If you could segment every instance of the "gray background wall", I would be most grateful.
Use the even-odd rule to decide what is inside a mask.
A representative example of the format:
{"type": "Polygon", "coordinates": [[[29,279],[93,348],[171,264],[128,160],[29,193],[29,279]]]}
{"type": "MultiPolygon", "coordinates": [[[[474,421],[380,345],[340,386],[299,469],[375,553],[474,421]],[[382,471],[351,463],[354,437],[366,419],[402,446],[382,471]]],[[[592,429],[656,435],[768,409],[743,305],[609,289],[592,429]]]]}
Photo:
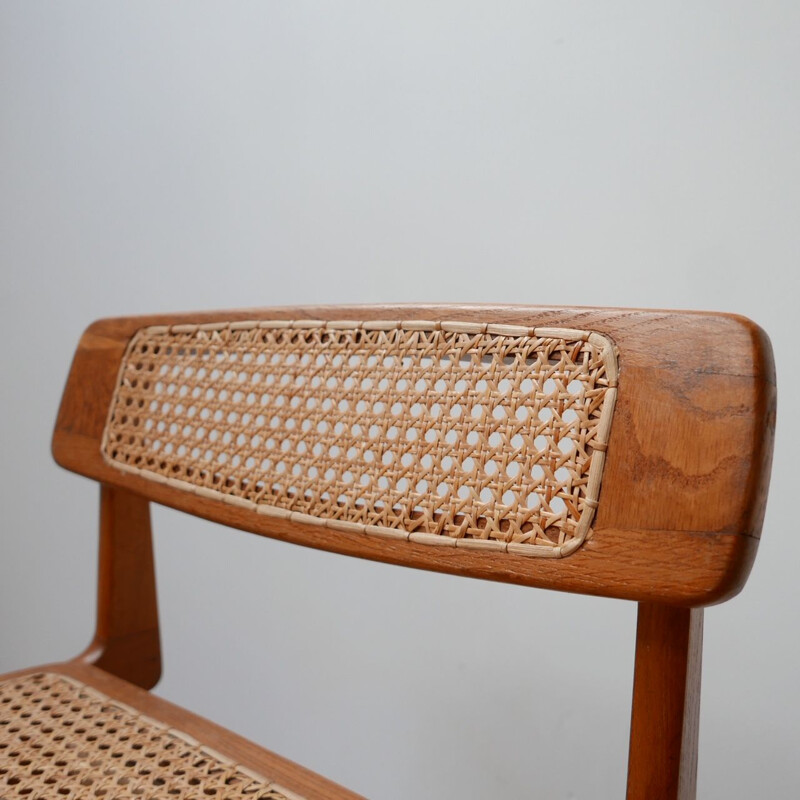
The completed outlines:
{"type": "MultiPolygon", "coordinates": [[[[739,599],[707,612],[699,779],[700,797],[791,797],[798,787],[798,539],[793,508],[798,434],[797,317],[798,286],[800,5],[790,2],[420,3],[397,3],[1,3],[0,12],[0,350],[1,392],[0,671],[69,656],[89,641],[94,605],[97,488],[51,464],[48,439],[70,358],[82,328],[97,316],[270,304],[436,300],[657,306],[740,311],[767,327],[776,350],[781,398],[774,476],[763,544],[750,582],[739,599]]],[[[614,798],[623,796],[635,614],[632,604],[492,585],[348,560],[252,537],[158,508],[154,510],[166,667],[158,692],[374,798],[493,797],[614,798]]]]}

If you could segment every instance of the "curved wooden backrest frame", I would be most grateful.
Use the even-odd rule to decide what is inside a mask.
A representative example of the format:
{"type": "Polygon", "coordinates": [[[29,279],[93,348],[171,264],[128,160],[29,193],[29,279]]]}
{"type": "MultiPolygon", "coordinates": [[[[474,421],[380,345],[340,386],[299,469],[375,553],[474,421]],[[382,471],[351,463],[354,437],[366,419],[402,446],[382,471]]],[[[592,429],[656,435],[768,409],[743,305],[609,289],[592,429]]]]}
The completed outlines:
{"type": "Polygon", "coordinates": [[[510,306],[412,306],[385,306],[281,308],[102,320],[91,325],[82,337],[70,371],[53,438],[53,454],[60,465],[106,484],[230,526],[292,542],[357,556],[433,570],[554,589],[689,606],[715,603],[734,595],[746,581],[757,547],[765,506],[774,431],[775,383],[771,349],[764,331],[746,319],[727,314],[510,306]],[[508,546],[430,547],[432,542],[412,536],[370,535],[347,519],[337,527],[304,512],[260,513],[251,501],[232,502],[214,491],[193,491],[191,485],[120,467],[104,446],[104,434],[120,379],[120,367],[136,332],[149,328],[159,331],[229,330],[231,323],[240,330],[291,323],[300,330],[325,328],[325,323],[344,320],[339,329],[358,327],[424,329],[450,322],[456,330],[518,335],[519,331],[572,331],[579,346],[591,334],[612,345],[619,372],[603,385],[617,393],[599,499],[592,522],[592,535],[567,548],[543,548],[542,554],[564,557],[536,558],[508,546]]]}

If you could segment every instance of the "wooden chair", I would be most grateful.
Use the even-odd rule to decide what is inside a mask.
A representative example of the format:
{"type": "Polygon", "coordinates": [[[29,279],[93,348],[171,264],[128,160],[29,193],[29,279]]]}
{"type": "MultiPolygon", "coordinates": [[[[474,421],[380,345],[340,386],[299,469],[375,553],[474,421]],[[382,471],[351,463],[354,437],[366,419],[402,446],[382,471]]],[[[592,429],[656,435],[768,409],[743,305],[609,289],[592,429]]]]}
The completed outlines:
{"type": "Polygon", "coordinates": [[[727,600],[741,589],[753,564],[764,514],[772,451],[776,390],[770,343],[763,331],[744,318],[721,314],[511,306],[411,306],[285,308],[101,320],[87,328],[76,351],[55,427],[52,452],[59,465],[100,482],[100,564],[96,637],[87,651],[73,660],[0,677],[0,797],[350,799],[354,794],[146,691],[158,682],[161,666],[149,512],[150,500],[253,533],[335,552],[436,571],[544,588],[629,599],[639,603],[627,797],[633,800],[695,797],[703,606],[727,600]]]}

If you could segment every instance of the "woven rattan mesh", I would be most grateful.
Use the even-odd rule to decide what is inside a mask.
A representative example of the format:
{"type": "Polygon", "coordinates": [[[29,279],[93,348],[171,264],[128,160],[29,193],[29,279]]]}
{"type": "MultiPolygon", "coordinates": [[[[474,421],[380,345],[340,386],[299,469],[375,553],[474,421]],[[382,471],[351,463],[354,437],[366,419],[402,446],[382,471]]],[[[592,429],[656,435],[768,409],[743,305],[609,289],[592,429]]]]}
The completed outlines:
{"type": "Polygon", "coordinates": [[[37,673],[0,683],[0,798],[88,800],[98,798],[105,800],[195,800],[212,797],[222,800],[300,800],[297,795],[225,758],[185,734],[168,727],[76,681],[58,675],[37,673]]]}
{"type": "Polygon", "coordinates": [[[124,359],[103,442],[104,456],[111,464],[149,478],[266,513],[348,530],[438,544],[493,548],[531,555],[566,555],[587,537],[597,501],[616,392],[616,362],[613,348],[606,338],[590,332],[441,322],[268,322],[145,327],[134,336],[124,359]]]}

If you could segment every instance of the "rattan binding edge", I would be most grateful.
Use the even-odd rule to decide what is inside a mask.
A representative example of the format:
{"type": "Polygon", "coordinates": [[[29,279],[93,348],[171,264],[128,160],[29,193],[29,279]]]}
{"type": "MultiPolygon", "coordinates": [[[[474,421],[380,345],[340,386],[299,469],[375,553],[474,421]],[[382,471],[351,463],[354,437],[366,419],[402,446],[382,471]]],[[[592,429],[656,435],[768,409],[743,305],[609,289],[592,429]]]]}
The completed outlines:
{"type": "Polygon", "coordinates": [[[258,514],[302,524],[310,524],[334,530],[433,546],[507,553],[529,557],[558,558],[569,556],[580,548],[591,534],[591,527],[597,508],[618,389],[618,364],[616,348],[610,338],[597,332],[577,329],[452,321],[407,320],[403,321],[387,320],[358,321],[354,320],[249,320],[235,322],[225,321],[197,324],[156,325],[140,328],[131,336],[121,362],[100,445],[103,461],[114,469],[207,499],[224,502],[258,514]],[[454,538],[440,535],[315,516],[251,501],[118,462],[107,455],[108,436],[128,357],[141,333],[194,333],[200,331],[251,330],[256,328],[269,329],[287,328],[340,330],[345,329],[381,330],[388,331],[395,329],[426,331],[442,330],[447,332],[562,339],[589,342],[600,350],[608,384],[604,397],[589,470],[584,509],[578,521],[574,536],[564,544],[551,546],[480,539],[454,538]]]}

